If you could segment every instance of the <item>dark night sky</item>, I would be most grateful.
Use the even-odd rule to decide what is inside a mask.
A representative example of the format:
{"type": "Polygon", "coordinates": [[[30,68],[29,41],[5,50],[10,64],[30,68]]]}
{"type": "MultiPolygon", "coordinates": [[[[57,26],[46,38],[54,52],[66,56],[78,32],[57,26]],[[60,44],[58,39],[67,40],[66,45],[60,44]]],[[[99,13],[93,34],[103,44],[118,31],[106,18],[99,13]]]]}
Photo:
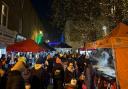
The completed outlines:
{"type": "Polygon", "coordinates": [[[61,33],[57,32],[56,28],[53,28],[50,23],[51,23],[52,19],[52,9],[51,8],[52,4],[52,0],[32,0],[33,7],[34,7],[37,12],[38,15],[42,22],[45,29],[49,34],[50,32],[49,37],[50,35],[52,39],[54,36],[56,40],[60,40],[57,38],[59,38],[59,34],[61,33]]]}
{"type": "Polygon", "coordinates": [[[37,11],[40,17],[44,19],[49,19],[52,13],[51,12],[51,8],[52,0],[32,0],[32,3],[33,5],[37,11]]]}

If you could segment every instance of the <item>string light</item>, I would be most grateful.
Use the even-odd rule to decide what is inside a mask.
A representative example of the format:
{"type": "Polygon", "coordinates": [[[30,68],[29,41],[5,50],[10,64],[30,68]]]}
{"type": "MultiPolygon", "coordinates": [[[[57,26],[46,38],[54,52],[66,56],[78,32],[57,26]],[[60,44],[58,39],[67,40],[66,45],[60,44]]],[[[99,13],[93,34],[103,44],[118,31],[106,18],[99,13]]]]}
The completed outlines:
{"type": "Polygon", "coordinates": [[[95,40],[103,36],[101,32],[103,24],[104,25],[106,25],[108,31],[110,31],[114,28],[116,23],[128,18],[128,1],[126,0],[79,0],[81,1],[75,0],[55,0],[53,1],[53,5],[52,7],[54,16],[53,17],[53,24],[57,24],[57,27],[61,28],[64,30],[65,25],[66,21],[71,21],[70,26],[74,31],[75,32],[71,31],[70,38],[75,41],[80,40],[90,41],[91,40],[95,40]],[[83,37],[83,33],[87,34],[85,35],[84,36],[86,37],[83,37]],[[80,38],[81,39],[76,39],[76,37],[80,38]],[[89,34],[93,34],[95,36],[93,36],[89,34]]]}

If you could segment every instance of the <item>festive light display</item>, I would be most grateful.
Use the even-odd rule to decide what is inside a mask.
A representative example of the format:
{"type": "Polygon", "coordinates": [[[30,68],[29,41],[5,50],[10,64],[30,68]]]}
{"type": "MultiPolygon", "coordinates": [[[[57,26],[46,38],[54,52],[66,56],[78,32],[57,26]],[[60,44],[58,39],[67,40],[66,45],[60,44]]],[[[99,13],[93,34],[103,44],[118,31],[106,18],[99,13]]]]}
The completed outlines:
{"type": "Polygon", "coordinates": [[[37,44],[41,44],[43,41],[43,34],[41,30],[37,35],[35,40],[37,44]]]}
{"type": "Polygon", "coordinates": [[[38,30],[33,30],[32,37],[31,37],[37,44],[41,44],[43,41],[43,32],[38,30]]]}
{"type": "Polygon", "coordinates": [[[78,40],[88,41],[92,41],[100,38],[104,35],[102,35],[103,32],[102,27],[105,26],[107,27],[107,33],[109,33],[116,25],[116,23],[121,22],[127,23],[128,22],[127,17],[128,19],[128,0],[79,0],[54,0],[53,3],[52,10],[53,8],[53,25],[54,25],[62,30],[64,30],[65,24],[68,21],[72,21],[72,23],[70,23],[75,25],[71,28],[72,30],[70,36],[72,36],[71,38],[72,40],[76,40],[76,37],[72,35],[71,34],[76,33],[73,35],[75,35],[79,38],[81,38],[78,40]],[[74,27],[78,30],[77,31],[73,29],[75,28],[74,27]],[[75,31],[78,33],[73,32],[75,31]],[[79,34],[79,37],[78,36],[79,34]]]}

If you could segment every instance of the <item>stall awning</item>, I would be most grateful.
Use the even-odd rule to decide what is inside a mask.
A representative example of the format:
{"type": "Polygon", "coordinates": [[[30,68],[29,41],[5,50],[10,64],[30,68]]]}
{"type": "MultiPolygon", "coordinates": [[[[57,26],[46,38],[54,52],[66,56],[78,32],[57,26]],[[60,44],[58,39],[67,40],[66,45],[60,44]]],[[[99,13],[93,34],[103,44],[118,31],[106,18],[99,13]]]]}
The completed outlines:
{"type": "Polygon", "coordinates": [[[11,45],[7,46],[7,51],[9,52],[13,51],[22,52],[38,52],[43,51],[43,48],[38,45],[35,41],[31,39],[29,39],[19,42],[16,43],[11,45]]]}
{"type": "Polygon", "coordinates": [[[127,61],[128,51],[127,53],[128,49],[128,26],[122,23],[119,23],[117,27],[115,29],[114,28],[110,34],[102,39],[96,41],[91,43],[86,44],[85,48],[110,48],[114,49],[115,60],[117,75],[117,80],[119,81],[121,89],[128,89],[128,83],[127,79],[128,71],[128,59],[127,61]]]}
{"type": "Polygon", "coordinates": [[[73,48],[71,46],[66,43],[62,42],[55,47],[57,48],[73,48]]]}
{"type": "Polygon", "coordinates": [[[120,47],[128,47],[127,42],[128,44],[128,26],[122,23],[119,23],[117,27],[115,29],[114,28],[110,34],[103,38],[94,42],[88,43],[85,45],[85,48],[110,48],[115,47],[113,48],[120,47]]]}

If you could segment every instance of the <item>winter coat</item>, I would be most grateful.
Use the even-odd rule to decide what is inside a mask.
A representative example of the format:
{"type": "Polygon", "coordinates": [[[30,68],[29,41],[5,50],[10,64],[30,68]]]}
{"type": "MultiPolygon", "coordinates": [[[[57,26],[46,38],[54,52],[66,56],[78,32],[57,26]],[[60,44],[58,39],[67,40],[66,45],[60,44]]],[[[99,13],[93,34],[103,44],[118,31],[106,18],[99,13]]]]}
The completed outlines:
{"type": "Polygon", "coordinates": [[[7,82],[7,86],[6,89],[25,89],[25,82],[22,76],[20,71],[16,70],[12,70],[14,71],[10,71],[8,74],[7,80],[8,78],[7,82]]]}
{"type": "Polygon", "coordinates": [[[58,63],[53,67],[52,73],[53,79],[53,89],[63,89],[64,77],[64,70],[62,65],[58,63]]]}
{"type": "Polygon", "coordinates": [[[70,83],[71,81],[71,79],[76,78],[76,76],[75,71],[72,72],[67,69],[65,71],[65,83],[70,83]]]}
{"type": "Polygon", "coordinates": [[[30,79],[31,89],[45,89],[45,88],[47,84],[45,83],[47,83],[46,80],[46,75],[47,77],[46,71],[42,68],[37,69],[33,68],[31,71],[31,75],[30,79]]]}

